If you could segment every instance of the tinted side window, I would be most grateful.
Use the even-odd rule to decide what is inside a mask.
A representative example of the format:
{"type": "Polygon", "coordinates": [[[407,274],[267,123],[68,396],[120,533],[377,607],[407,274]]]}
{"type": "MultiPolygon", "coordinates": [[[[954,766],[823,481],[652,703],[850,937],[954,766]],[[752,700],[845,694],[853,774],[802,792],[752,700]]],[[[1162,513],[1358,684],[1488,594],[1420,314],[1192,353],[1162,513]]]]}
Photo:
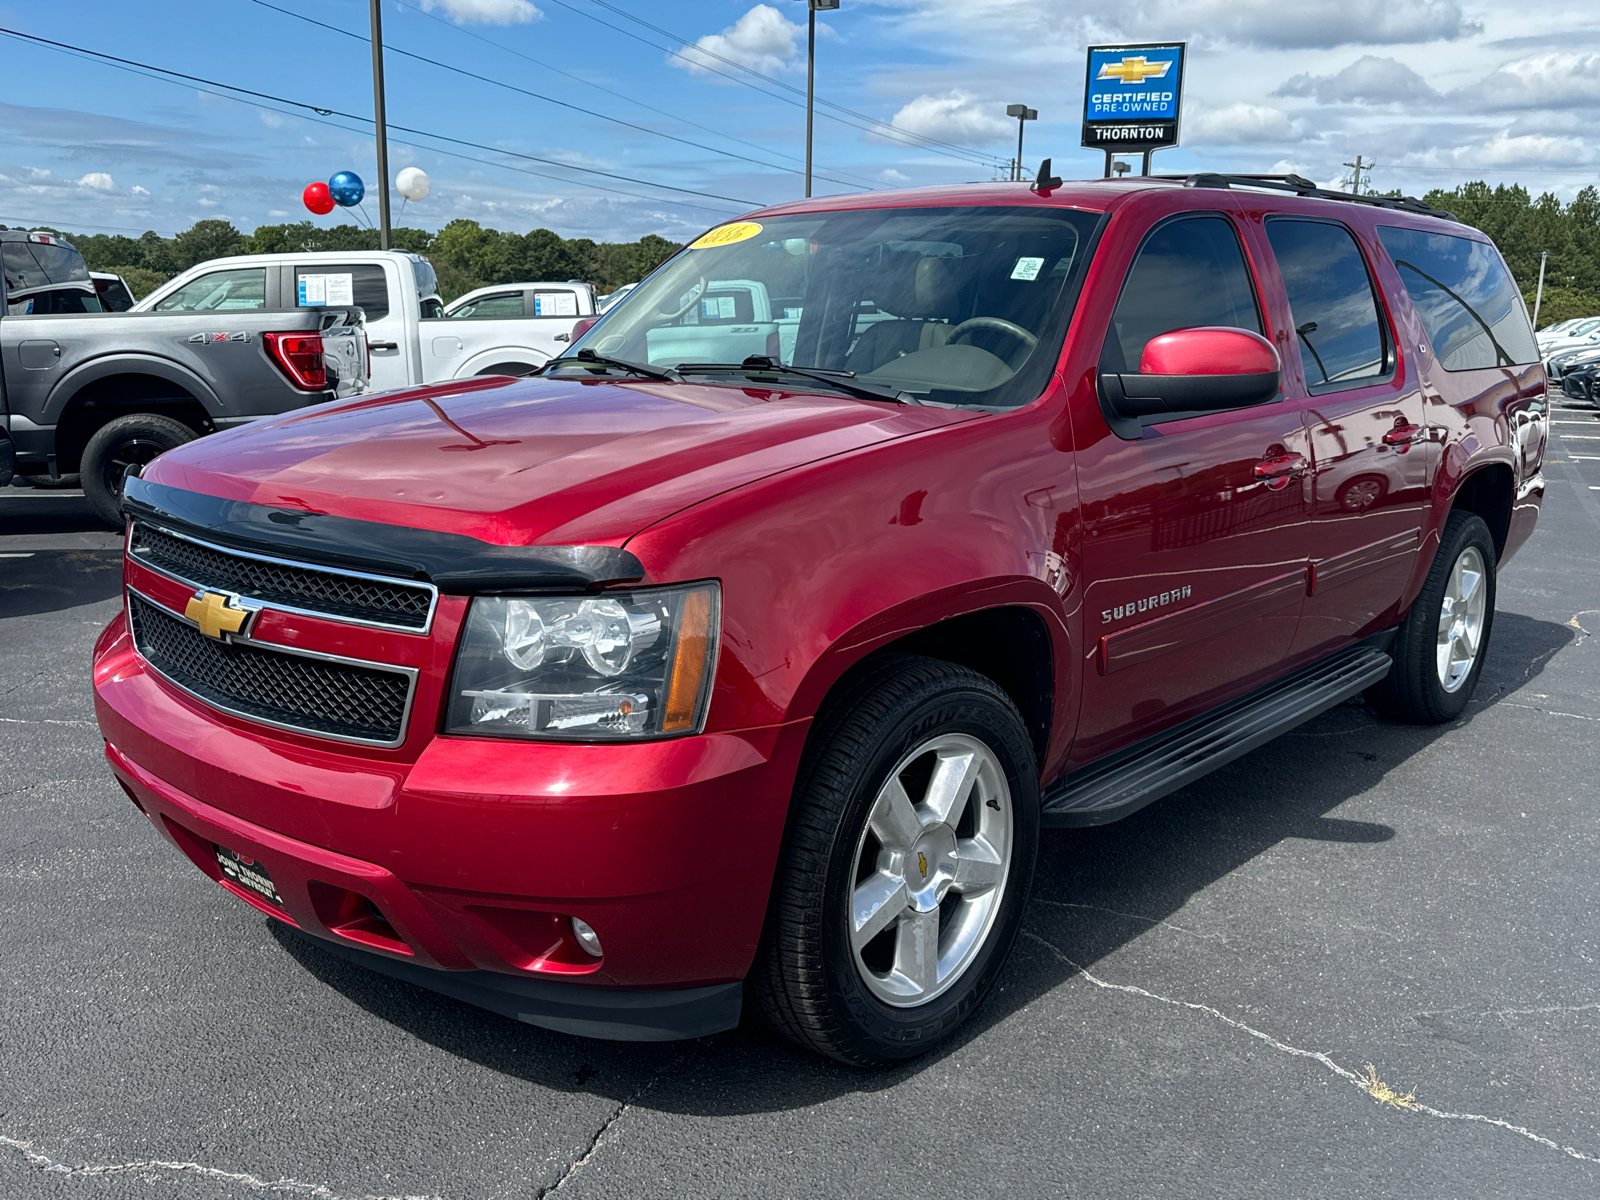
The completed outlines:
{"type": "Polygon", "coordinates": [[[210,272],[192,280],[153,306],[155,311],[199,311],[260,310],[265,308],[265,285],[266,273],[263,267],[210,272]]]}
{"type": "Polygon", "coordinates": [[[1440,365],[1450,371],[1538,362],[1539,352],[1518,291],[1497,251],[1490,245],[1462,237],[1384,226],[1378,230],[1426,330],[1440,365]]]}
{"type": "Polygon", "coordinates": [[[16,291],[69,282],[89,280],[89,276],[81,255],[69,246],[58,243],[7,241],[0,248],[7,289],[16,291]]]}
{"type": "Polygon", "coordinates": [[[1146,238],[1123,286],[1102,357],[1101,369],[1119,373],[1137,371],[1145,344],[1152,338],[1175,329],[1202,326],[1238,327],[1261,333],[1262,327],[1251,281],[1236,234],[1227,219],[1212,216],[1177,219],[1159,227],[1146,238]]]}
{"type": "Polygon", "coordinates": [[[368,321],[382,320],[389,312],[388,286],[384,267],[377,263],[341,265],[319,263],[295,267],[296,304],[303,307],[336,307],[353,304],[363,309],[368,321]]]}
{"type": "Polygon", "coordinates": [[[524,315],[524,301],[522,292],[512,292],[487,295],[465,304],[451,312],[449,316],[454,319],[519,318],[524,315]]]}
{"type": "Polygon", "coordinates": [[[1387,354],[1376,301],[1364,260],[1350,232],[1344,226],[1323,222],[1272,218],[1265,227],[1284,281],[1310,390],[1316,392],[1351,386],[1387,374],[1387,354]]]}

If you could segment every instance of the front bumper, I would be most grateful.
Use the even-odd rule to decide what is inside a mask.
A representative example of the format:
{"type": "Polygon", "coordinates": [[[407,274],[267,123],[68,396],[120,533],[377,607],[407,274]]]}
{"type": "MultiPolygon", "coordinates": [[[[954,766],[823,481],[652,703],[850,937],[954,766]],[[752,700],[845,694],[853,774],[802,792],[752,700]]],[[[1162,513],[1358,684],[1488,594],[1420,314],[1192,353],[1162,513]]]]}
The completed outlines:
{"type": "Polygon", "coordinates": [[[584,746],[433,737],[410,762],[399,752],[345,748],[256,726],[208,708],[144,668],[120,617],[103,633],[95,655],[96,707],[111,769],[150,822],[206,875],[269,915],[317,937],[359,962],[531,1023],[586,1035],[634,1039],[698,1036],[737,1024],[739,987],[758,943],[806,723],[656,742],[584,746]],[[282,907],[225,878],[215,856],[221,846],[267,868],[282,907]],[[598,930],[605,955],[592,959],[571,937],[572,916],[598,930]]]}

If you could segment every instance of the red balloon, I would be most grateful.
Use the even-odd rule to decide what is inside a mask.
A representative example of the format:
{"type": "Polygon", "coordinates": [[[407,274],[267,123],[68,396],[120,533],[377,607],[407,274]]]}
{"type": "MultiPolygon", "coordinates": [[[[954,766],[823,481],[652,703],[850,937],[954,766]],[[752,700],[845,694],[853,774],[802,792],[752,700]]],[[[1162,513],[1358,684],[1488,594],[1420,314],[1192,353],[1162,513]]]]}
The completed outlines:
{"type": "Polygon", "coordinates": [[[303,192],[303,200],[305,207],[315,214],[320,215],[325,215],[331,212],[336,206],[328,186],[325,182],[318,181],[307,185],[303,192]]]}

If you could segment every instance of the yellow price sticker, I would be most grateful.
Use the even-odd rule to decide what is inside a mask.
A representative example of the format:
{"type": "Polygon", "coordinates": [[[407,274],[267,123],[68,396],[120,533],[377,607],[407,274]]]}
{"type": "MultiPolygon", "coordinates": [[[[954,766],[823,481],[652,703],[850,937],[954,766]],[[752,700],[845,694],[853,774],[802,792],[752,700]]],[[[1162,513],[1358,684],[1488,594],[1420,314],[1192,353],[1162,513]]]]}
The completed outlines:
{"type": "Polygon", "coordinates": [[[746,221],[731,223],[712,229],[690,244],[689,249],[700,249],[725,246],[751,239],[760,233],[763,227],[760,223],[746,221]]]}

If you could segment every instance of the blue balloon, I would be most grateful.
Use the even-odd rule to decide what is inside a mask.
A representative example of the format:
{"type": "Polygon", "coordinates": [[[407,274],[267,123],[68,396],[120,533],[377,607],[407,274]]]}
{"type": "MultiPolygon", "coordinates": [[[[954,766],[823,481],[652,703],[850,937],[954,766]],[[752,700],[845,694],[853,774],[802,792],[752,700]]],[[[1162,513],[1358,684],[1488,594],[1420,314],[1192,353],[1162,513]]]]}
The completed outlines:
{"type": "Polygon", "coordinates": [[[352,171],[340,171],[331,177],[328,183],[329,192],[338,206],[351,207],[359,204],[364,197],[365,191],[363,181],[352,171]]]}

